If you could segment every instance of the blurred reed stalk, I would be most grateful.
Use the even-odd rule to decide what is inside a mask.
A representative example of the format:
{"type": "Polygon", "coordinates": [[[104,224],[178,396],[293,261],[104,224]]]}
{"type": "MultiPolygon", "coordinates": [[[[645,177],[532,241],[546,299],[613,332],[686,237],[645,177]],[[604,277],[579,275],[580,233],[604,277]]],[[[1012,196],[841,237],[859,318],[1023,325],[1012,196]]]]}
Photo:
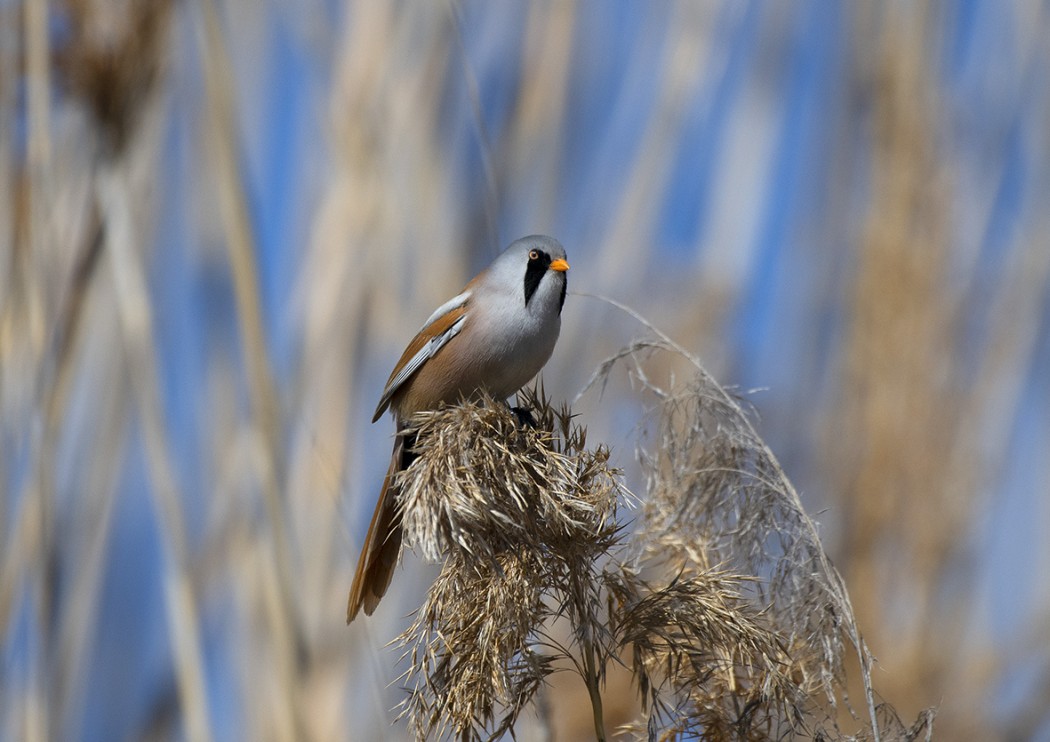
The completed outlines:
{"type": "Polygon", "coordinates": [[[256,259],[257,251],[243,187],[235,112],[238,108],[219,15],[213,0],[200,0],[195,23],[203,65],[209,115],[209,149],[215,153],[219,195],[237,306],[237,315],[253,417],[252,425],[262,443],[261,492],[271,538],[264,541],[269,550],[269,567],[262,575],[273,582],[265,593],[264,607],[270,620],[269,640],[278,660],[276,676],[281,686],[276,698],[281,705],[279,737],[287,741],[304,739],[307,733],[301,705],[296,699],[308,655],[298,616],[294,613],[296,602],[292,576],[301,572],[300,561],[291,548],[288,532],[289,515],[281,496],[287,480],[279,399],[270,368],[269,352],[264,329],[256,259]]]}
{"type": "Polygon", "coordinates": [[[189,575],[190,561],[185,521],[182,510],[185,499],[177,483],[157,384],[158,372],[151,337],[153,323],[143,271],[135,254],[129,190],[120,167],[113,172],[100,172],[99,195],[106,225],[107,243],[123,334],[125,349],[137,410],[143,426],[154,500],[165,552],[165,594],[180,700],[186,718],[188,739],[201,742],[212,739],[203,666],[198,607],[189,575]]]}
{"type": "Polygon", "coordinates": [[[1016,318],[1030,315],[1044,294],[1050,263],[1045,239],[1025,234],[991,304],[991,343],[980,350],[975,373],[959,361],[965,356],[980,275],[970,276],[971,286],[958,286],[959,251],[952,248],[953,169],[942,154],[953,146],[942,118],[946,108],[935,79],[939,10],[932,6],[889,6],[861,13],[858,20],[857,86],[871,93],[873,132],[871,196],[857,248],[858,264],[850,298],[848,331],[840,351],[845,380],[828,422],[830,488],[840,500],[845,520],[840,540],[841,564],[853,591],[858,617],[869,629],[887,672],[886,694],[903,700],[902,713],[917,711],[921,699],[943,696],[950,711],[941,730],[950,737],[994,734],[977,711],[1000,659],[986,655],[960,674],[960,647],[965,647],[980,558],[973,550],[972,525],[986,503],[984,494],[1006,449],[989,449],[988,440],[1008,441],[1005,420],[1013,418],[1021,391],[1018,376],[1034,349],[1034,338],[1016,318]]]}
{"type": "MultiPolygon", "coordinates": [[[[50,91],[51,87],[50,48],[45,0],[28,0],[24,15],[29,137],[26,169],[23,175],[26,210],[23,216],[24,241],[19,252],[19,277],[23,282],[22,305],[26,344],[20,350],[27,353],[25,365],[38,368],[44,353],[46,313],[37,266],[49,237],[48,209],[52,170],[50,91]]],[[[10,578],[28,577],[27,586],[35,619],[43,626],[51,614],[52,591],[47,570],[51,558],[49,541],[52,518],[52,502],[43,471],[47,446],[37,421],[31,436],[31,457],[38,457],[32,481],[26,488],[21,499],[25,519],[19,518],[20,533],[26,534],[24,555],[12,554],[14,564],[22,566],[10,578]]],[[[47,673],[50,648],[44,635],[37,633],[33,636],[25,700],[24,727],[21,732],[29,742],[45,741],[50,735],[47,673]]]]}

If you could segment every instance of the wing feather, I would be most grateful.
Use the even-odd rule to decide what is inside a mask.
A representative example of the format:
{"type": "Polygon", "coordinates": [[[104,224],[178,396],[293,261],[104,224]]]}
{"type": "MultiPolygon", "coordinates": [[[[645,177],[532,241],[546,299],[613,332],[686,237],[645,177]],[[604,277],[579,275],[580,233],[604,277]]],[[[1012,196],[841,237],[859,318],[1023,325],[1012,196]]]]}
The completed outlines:
{"type": "Polygon", "coordinates": [[[469,290],[465,290],[437,308],[424,323],[420,331],[421,332],[425,331],[430,325],[438,320],[445,314],[464,306],[472,294],[469,290]]]}
{"type": "Polygon", "coordinates": [[[438,317],[433,316],[411,341],[391,373],[381,398],[377,406],[372,422],[376,422],[387,408],[393,396],[420,367],[461,331],[467,317],[467,299],[470,295],[466,293],[442,306],[453,306],[438,317]],[[452,304],[459,299],[457,304],[452,304]]]}

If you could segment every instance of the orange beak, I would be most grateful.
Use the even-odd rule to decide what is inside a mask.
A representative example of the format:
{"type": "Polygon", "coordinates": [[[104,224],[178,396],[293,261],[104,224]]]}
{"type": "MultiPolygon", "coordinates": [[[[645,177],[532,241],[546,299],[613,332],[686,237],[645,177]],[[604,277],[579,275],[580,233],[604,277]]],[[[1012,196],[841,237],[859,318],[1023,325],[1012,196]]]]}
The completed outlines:
{"type": "Polygon", "coordinates": [[[562,259],[557,259],[550,262],[549,269],[554,271],[563,272],[568,271],[570,267],[566,260],[562,259]]]}

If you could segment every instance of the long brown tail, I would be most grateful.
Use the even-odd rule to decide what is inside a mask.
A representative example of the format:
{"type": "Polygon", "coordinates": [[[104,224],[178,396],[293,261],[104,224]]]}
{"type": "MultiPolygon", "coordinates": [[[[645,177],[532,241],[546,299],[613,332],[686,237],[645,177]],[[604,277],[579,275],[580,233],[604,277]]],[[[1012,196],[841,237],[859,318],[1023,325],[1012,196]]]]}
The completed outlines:
{"type": "Polygon", "coordinates": [[[401,520],[397,502],[398,489],[395,483],[395,476],[411,462],[399,425],[390,464],[359,559],[349,596],[347,610],[347,625],[354,620],[362,606],[366,615],[371,615],[387,590],[397,563],[402,540],[401,520]]]}

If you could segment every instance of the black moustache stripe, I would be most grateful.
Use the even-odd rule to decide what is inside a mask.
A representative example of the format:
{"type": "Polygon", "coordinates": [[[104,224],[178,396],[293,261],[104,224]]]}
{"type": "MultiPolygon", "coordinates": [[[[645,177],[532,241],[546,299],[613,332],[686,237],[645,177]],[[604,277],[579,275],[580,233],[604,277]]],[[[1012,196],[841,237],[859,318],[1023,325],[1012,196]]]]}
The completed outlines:
{"type": "Polygon", "coordinates": [[[551,261],[550,256],[545,253],[541,253],[538,259],[528,261],[524,281],[524,293],[526,307],[538,288],[543,277],[550,265],[551,261]]]}

